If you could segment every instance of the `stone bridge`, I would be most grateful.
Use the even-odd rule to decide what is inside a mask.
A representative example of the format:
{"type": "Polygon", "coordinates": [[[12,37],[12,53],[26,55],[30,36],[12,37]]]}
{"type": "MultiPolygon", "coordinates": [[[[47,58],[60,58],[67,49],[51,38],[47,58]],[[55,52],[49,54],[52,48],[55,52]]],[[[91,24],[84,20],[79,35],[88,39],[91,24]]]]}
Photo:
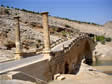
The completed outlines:
{"type": "MultiPolygon", "coordinates": [[[[70,39],[66,41],[60,42],[62,41],[57,41],[60,43],[55,43],[59,45],[54,45],[53,48],[50,49],[50,45],[49,40],[50,40],[48,31],[47,16],[46,18],[47,13],[42,13],[43,17],[43,27],[45,30],[44,35],[45,33],[45,48],[43,53],[30,57],[29,57],[22,59],[8,62],[2,63],[0,63],[0,74],[2,75],[7,74],[7,76],[11,79],[22,79],[26,80],[35,81],[30,79],[33,78],[36,80],[36,78],[37,78],[41,80],[47,81],[52,80],[54,79],[54,75],[59,73],[62,74],[76,74],[80,68],[81,60],[84,59],[85,59],[85,63],[90,64],[92,63],[92,51],[93,51],[95,46],[95,42],[87,35],[89,34],[83,34],[85,33],[78,34],[70,39]],[[25,78],[27,77],[20,74],[23,73],[27,74],[32,78],[25,78]],[[13,72],[13,74],[9,74],[12,72],[13,72]]],[[[19,42],[19,38],[18,36],[16,41],[17,43],[16,47],[17,49],[16,53],[17,55],[15,56],[20,56],[20,50],[19,52],[20,44],[17,42],[19,42]]],[[[17,35],[19,35],[18,32],[17,35]]],[[[16,57],[19,58],[21,57],[16,57]]]]}

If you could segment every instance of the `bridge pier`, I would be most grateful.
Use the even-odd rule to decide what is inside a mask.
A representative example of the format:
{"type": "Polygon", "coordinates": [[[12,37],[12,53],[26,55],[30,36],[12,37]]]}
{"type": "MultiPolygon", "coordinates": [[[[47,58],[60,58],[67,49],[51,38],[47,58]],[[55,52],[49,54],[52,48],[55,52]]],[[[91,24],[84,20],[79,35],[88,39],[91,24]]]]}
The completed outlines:
{"type": "Polygon", "coordinates": [[[15,51],[16,56],[15,54],[15,59],[18,59],[16,60],[21,59],[21,53],[22,55],[21,50],[21,46],[20,33],[20,29],[19,18],[21,17],[17,16],[13,18],[15,19],[17,23],[16,22],[16,27],[15,31],[16,35],[16,39],[15,43],[16,47],[16,53],[15,51]]]}
{"type": "Polygon", "coordinates": [[[50,34],[48,26],[48,12],[43,12],[42,14],[41,12],[42,18],[43,29],[44,37],[44,49],[43,53],[45,56],[46,57],[50,57],[48,58],[52,57],[50,55],[51,51],[50,46],[50,34]]]}

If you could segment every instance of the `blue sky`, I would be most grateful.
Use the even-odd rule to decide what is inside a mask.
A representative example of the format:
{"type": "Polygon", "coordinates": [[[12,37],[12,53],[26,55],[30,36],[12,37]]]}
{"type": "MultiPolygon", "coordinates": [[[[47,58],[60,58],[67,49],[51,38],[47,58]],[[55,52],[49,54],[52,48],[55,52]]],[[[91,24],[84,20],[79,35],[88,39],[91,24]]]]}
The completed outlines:
{"type": "Polygon", "coordinates": [[[112,22],[112,0],[0,0],[0,4],[2,4],[6,6],[12,6],[17,8],[21,8],[22,10],[22,8],[30,10],[40,12],[47,11],[51,14],[49,15],[62,17],[69,18],[75,20],[90,22],[93,22],[99,24],[104,24],[106,22],[111,20],[112,22]]]}

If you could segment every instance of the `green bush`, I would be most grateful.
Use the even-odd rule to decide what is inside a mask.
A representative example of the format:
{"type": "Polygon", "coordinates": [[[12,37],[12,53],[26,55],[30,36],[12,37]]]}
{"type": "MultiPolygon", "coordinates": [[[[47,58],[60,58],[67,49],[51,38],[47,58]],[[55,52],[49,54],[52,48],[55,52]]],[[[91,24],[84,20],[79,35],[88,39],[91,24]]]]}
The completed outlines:
{"type": "Polygon", "coordinates": [[[11,8],[14,8],[12,5],[11,8]]]}
{"type": "Polygon", "coordinates": [[[105,40],[102,40],[101,43],[104,44],[105,44],[105,40]]]}
{"type": "Polygon", "coordinates": [[[108,37],[109,38],[105,38],[107,42],[110,42],[112,39],[108,37]]]}
{"type": "Polygon", "coordinates": [[[3,3],[1,6],[2,7],[4,7],[3,3]]]}
{"type": "Polygon", "coordinates": [[[7,6],[5,7],[9,8],[11,7],[7,6]]]}
{"type": "Polygon", "coordinates": [[[102,43],[103,44],[105,44],[105,40],[106,41],[104,36],[96,36],[96,41],[98,41],[102,43]]]}
{"type": "Polygon", "coordinates": [[[71,28],[70,27],[70,26],[66,24],[65,23],[65,27],[71,28]]]}
{"type": "Polygon", "coordinates": [[[53,28],[53,32],[57,32],[57,28],[53,28]]]}
{"type": "Polygon", "coordinates": [[[66,32],[64,31],[62,31],[62,35],[65,36],[66,36],[66,32]]]}
{"type": "Polygon", "coordinates": [[[15,8],[17,10],[21,10],[19,8],[15,8]]]}
{"type": "Polygon", "coordinates": [[[10,15],[9,10],[7,9],[5,9],[5,13],[9,15],[10,15]]]}
{"type": "Polygon", "coordinates": [[[104,41],[105,39],[105,37],[103,36],[96,36],[96,41],[104,41]]]}

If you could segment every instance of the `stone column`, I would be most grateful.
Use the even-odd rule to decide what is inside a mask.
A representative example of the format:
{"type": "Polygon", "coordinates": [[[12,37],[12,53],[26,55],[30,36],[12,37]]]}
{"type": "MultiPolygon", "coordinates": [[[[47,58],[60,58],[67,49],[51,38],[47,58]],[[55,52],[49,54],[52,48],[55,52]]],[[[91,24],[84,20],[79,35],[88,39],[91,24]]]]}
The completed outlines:
{"type": "Polygon", "coordinates": [[[20,33],[20,29],[19,18],[21,17],[17,16],[13,18],[15,19],[17,23],[16,22],[16,27],[15,31],[16,35],[16,39],[15,43],[16,47],[16,51],[15,55],[16,53],[15,59],[21,59],[21,46],[20,33]]]}
{"type": "Polygon", "coordinates": [[[51,53],[50,46],[50,34],[48,26],[48,12],[43,12],[42,14],[41,12],[42,18],[43,27],[44,39],[44,48],[45,46],[43,53],[48,56],[50,56],[50,51],[51,53]]]}

